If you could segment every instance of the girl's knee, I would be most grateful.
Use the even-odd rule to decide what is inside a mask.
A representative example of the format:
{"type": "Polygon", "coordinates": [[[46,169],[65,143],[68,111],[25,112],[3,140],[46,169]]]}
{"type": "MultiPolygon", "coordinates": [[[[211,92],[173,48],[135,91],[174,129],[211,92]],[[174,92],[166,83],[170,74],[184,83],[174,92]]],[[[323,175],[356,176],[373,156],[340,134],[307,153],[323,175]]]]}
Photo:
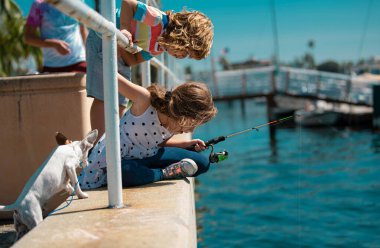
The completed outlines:
{"type": "Polygon", "coordinates": [[[196,176],[205,173],[209,170],[210,164],[208,157],[204,156],[198,156],[195,158],[193,158],[198,167],[198,171],[197,172],[194,176],[196,176]]]}

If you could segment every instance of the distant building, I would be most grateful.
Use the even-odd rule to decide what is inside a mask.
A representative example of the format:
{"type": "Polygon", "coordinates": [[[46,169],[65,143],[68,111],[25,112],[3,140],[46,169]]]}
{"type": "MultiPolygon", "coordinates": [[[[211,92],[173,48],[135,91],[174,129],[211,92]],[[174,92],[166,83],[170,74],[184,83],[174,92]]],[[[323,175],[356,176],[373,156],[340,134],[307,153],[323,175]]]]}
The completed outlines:
{"type": "Polygon", "coordinates": [[[375,56],[367,60],[360,64],[353,67],[353,71],[358,75],[365,74],[363,73],[368,73],[378,75],[380,75],[380,56],[375,56]]]}

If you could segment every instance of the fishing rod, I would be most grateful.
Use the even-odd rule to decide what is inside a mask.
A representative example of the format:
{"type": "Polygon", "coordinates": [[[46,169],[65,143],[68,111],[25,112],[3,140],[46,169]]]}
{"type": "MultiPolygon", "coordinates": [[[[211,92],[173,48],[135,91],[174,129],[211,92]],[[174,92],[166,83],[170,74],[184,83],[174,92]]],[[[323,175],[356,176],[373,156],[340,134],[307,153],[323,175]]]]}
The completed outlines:
{"type": "MultiPolygon", "coordinates": [[[[214,149],[213,145],[226,140],[226,139],[254,130],[259,131],[260,128],[267,126],[273,126],[289,120],[294,118],[296,116],[294,115],[286,117],[280,119],[271,121],[257,126],[253,127],[237,132],[230,134],[226,136],[220,136],[209,140],[205,142],[206,147],[210,147],[210,145],[212,149],[209,158],[211,163],[215,163],[219,162],[228,158],[228,153],[227,151],[219,152],[214,153],[214,149]]],[[[194,145],[189,149],[194,150],[196,150],[195,149],[194,145]]]]}
{"type": "Polygon", "coordinates": [[[228,138],[238,135],[254,130],[259,131],[259,129],[265,126],[276,125],[288,120],[289,120],[295,117],[294,116],[290,116],[276,120],[271,121],[267,123],[266,123],[253,127],[237,132],[230,134],[226,136],[220,136],[212,139],[205,142],[206,146],[207,147],[218,143],[222,141],[224,141],[228,138]]]}

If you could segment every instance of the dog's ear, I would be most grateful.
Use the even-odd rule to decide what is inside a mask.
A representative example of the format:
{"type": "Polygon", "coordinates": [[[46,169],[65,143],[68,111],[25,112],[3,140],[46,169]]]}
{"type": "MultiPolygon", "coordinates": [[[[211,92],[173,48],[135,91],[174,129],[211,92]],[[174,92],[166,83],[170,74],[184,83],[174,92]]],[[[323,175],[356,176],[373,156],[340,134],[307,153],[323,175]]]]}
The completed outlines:
{"type": "Polygon", "coordinates": [[[72,143],[72,141],[66,137],[66,136],[59,132],[56,132],[56,136],[55,136],[57,144],[60,145],[64,145],[72,143]]]}
{"type": "Polygon", "coordinates": [[[97,138],[98,134],[98,130],[96,129],[93,130],[87,134],[85,138],[80,142],[80,147],[83,152],[85,152],[92,148],[97,138]]]}
{"type": "Polygon", "coordinates": [[[98,130],[97,129],[93,129],[95,130],[90,131],[86,136],[84,140],[85,140],[91,144],[94,144],[97,138],[98,134],[98,130]]]}

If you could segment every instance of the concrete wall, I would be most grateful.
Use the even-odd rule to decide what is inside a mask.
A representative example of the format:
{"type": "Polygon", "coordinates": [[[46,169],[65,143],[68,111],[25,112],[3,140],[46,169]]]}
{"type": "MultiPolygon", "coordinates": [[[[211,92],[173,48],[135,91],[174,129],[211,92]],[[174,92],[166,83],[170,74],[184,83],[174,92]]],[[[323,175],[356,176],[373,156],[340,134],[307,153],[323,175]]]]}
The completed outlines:
{"type": "MultiPolygon", "coordinates": [[[[0,78],[0,155],[1,159],[0,168],[0,205],[7,205],[15,201],[29,178],[34,172],[45,160],[56,145],[54,132],[59,131],[73,139],[81,139],[90,129],[89,112],[92,100],[86,97],[85,82],[85,74],[79,73],[60,73],[56,74],[26,76],[20,77],[0,78]]],[[[11,218],[11,212],[0,212],[0,218],[11,218]]]]}

